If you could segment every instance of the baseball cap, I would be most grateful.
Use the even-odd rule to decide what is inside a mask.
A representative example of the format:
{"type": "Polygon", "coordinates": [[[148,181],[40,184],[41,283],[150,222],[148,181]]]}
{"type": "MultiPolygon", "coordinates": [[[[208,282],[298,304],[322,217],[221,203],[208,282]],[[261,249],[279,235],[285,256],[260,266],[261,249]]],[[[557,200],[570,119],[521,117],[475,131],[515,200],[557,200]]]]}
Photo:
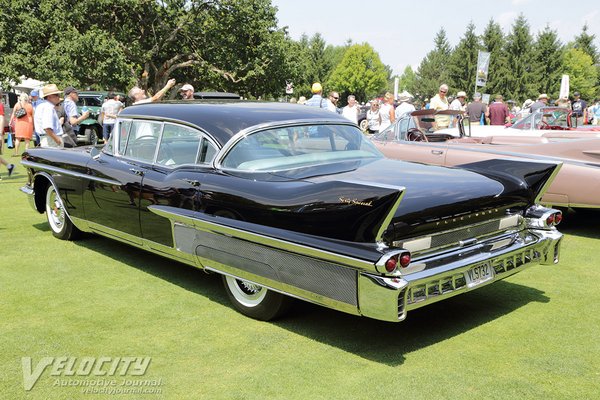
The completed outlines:
{"type": "Polygon", "coordinates": [[[30,92],[30,96],[34,96],[39,97],[39,91],[38,89],[34,89],[30,92]]]}
{"type": "Polygon", "coordinates": [[[77,92],[77,91],[73,86],[69,86],[65,88],[64,91],[65,96],[68,95],[73,92],[77,92]]]}
{"type": "Polygon", "coordinates": [[[178,90],[181,91],[186,91],[191,90],[192,92],[194,91],[194,87],[190,84],[185,84],[178,90]]]}
{"type": "Polygon", "coordinates": [[[580,94],[577,90],[576,93],[575,91],[573,95],[576,96],[580,96],[580,94]]]}

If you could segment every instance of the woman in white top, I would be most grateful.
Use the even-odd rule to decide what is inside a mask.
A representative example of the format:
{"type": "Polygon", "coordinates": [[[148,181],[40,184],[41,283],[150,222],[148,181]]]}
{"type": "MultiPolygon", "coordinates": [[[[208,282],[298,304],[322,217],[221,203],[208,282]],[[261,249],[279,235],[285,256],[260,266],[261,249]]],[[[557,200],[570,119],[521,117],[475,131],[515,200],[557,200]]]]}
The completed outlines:
{"type": "Polygon", "coordinates": [[[367,112],[366,117],[368,124],[367,132],[371,134],[377,133],[380,131],[381,119],[379,101],[375,99],[371,101],[371,107],[367,112]]]}
{"type": "Polygon", "coordinates": [[[393,105],[394,101],[394,97],[391,93],[387,92],[384,97],[383,103],[380,108],[381,122],[380,127],[380,131],[382,131],[389,126],[395,122],[395,110],[393,105]]]}

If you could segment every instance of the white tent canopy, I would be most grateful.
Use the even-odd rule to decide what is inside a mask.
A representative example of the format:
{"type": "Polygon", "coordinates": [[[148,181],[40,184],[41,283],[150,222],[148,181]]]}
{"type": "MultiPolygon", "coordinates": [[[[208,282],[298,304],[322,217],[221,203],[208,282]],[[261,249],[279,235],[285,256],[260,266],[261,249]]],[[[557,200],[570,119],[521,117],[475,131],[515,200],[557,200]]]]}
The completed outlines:
{"type": "Polygon", "coordinates": [[[34,89],[38,89],[44,86],[46,83],[32,78],[28,78],[23,76],[20,82],[16,84],[12,85],[12,89],[17,92],[24,92],[28,93],[34,89]]]}

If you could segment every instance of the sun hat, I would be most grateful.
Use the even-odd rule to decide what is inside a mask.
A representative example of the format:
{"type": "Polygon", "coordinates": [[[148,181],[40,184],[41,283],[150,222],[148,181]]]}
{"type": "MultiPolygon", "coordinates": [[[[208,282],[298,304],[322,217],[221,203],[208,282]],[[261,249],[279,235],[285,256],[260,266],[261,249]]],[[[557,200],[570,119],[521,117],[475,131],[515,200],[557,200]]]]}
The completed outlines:
{"type": "Polygon", "coordinates": [[[543,99],[548,99],[548,95],[544,93],[542,94],[540,94],[538,98],[538,100],[543,99]]]}
{"type": "Polygon", "coordinates": [[[467,96],[465,92],[463,91],[459,91],[456,96],[457,98],[460,97],[464,97],[466,98],[467,96]]]}
{"type": "Polygon", "coordinates": [[[58,94],[62,93],[55,84],[49,84],[44,86],[41,90],[40,97],[44,98],[50,95],[54,94],[58,94]]]}
{"type": "Polygon", "coordinates": [[[322,87],[320,83],[318,82],[313,83],[313,84],[311,89],[312,93],[317,93],[322,92],[322,87]]]}

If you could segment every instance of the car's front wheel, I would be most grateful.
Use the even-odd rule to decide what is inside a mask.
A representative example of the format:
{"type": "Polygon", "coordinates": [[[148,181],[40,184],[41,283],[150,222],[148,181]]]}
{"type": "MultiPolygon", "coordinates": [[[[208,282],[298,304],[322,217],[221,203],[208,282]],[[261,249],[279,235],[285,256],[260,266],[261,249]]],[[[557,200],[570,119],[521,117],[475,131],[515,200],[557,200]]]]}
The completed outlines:
{"type": "Polygon", "coordinates": [[[84,135],[88,144],[91,145],[97,145],[98,141],[98,133],[96,129],[92,127],[86,127],[84,131],[84,135]]]}
{"type": "Polygon", "coordinates": [[[81,232],[78,228],[74,226],[66,212],[63,202],[55,188],[51,183],[48,187],[46,194],[46,200],[45,205],[48,222],[54,236],[59,239],[64,240],[73,240],[80,236],[81,232]]]}
{"type": "Polygon", "coordinates": [[[229,276],[223,275],[223,282],[228,296],[235,308],[243,314],[252,318],[265,321],[274,319],[284,314],[287,310],[291,302],[291,298],[263,287],[251,282],[239,279],[229,276]]]}

